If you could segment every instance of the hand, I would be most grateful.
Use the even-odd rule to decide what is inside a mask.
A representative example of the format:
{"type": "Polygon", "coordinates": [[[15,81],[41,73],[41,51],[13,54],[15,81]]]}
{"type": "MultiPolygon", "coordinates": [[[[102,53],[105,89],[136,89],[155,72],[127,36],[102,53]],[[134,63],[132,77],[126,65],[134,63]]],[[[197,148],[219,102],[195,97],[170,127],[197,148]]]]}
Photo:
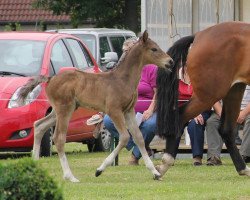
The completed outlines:
{"type": "Polygon", "coordinates": [[[200,113],[198,116],[193,119],[195,120],[196,124],[199,124],[203,125],[204,124],[204,120],[202,115],[200,113]]]}
{"type": "Polygon", "coordinates": [[[147,110],[143,112],[142,122],[143,121],[145,121],[149,119],[153,114],[154,113],[150,110],[147,110]]]}
{"type": "Polygon", "coordinates": [[[246,114],[243,109],[241,112],[240,110],[240,113],[238,117],[237,122],[238,124],[242,124],[245,120],[247,115],[246,114]]]}

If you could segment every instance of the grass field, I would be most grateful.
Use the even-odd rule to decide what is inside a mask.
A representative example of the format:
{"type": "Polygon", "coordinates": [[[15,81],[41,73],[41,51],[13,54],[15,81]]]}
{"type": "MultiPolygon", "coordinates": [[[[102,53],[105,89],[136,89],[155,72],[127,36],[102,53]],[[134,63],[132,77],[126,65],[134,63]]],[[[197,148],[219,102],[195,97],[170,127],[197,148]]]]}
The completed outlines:
{"type": "MultiPolygon", "coordinates": [[[[150,172],[145,167],[143,161],[140,161],[140,166],[128,166],[127,164],[130,154],[124,149],[119,156],[119,166],[108,167],[105,172],[99,177],[95,177],[95,171],[106,157],[109,153],[88,153],[86,145],[76,144],[66,144],[68,160],[74,175],[82,182],[73,184],[62,179],[62,173],[57,154],[49,158],[43,158],[38,161],[40,165],[50,173],[62,188],[65,200],[107,200],[120,199],[143,200],[162,200],[169,199],[174,200],[203,199],[236,200],[234,199],[245,200],[250,199],[250,177],[243,177],[238,175],[235,170],[231,160],[228,158],[223,158],[223,166],[215,167],[208,167],[204,165],[200,167],[193,167],[190,158],[182,159],[177,159],[175,164],[164,177],[162,181],[154,181],[150,172]]],[[[1,159],[0,163],[11,162],[15,162],[16,159],[1,159]]],[[[156,164],[162,162],[159,160],[152,161],[156,164]]]]}

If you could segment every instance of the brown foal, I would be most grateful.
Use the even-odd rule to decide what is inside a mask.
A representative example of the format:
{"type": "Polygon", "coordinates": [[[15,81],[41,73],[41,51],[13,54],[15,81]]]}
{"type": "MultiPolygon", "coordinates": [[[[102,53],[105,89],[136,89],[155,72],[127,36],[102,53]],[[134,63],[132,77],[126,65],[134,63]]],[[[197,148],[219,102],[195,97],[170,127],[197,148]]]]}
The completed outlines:
{"type": "Polygon", "coordinates": [[[143,66],[151,63],[161,67],[171,69],[172,59],[166,53],[162,51],[156,43],[149,39],[146,30],[138,41],[131,48],[126,54],[113,71],[96,74],[86,73],[78,70],[72,71],[66,71],[51,78],[41,77],[32,80],[26,85],[26,89],[20,92],[20,99],[25,98],[25,94],[32,90],[35,86],[43,82],[47,82],[46,93],[53,110],[49,115],[39,120],[34,123],[34,138],[33,155],[35,159],[39,159],[40,146],[43,135],[50,127],[55,126],[55,131],[53,136],[53,140],[56,146],[63,172],[64,178],[73,182],[78,182],[71,172],[64,150],[67,130],[70,118],[75,109],[79,106],[91,108],[100,111],[104,112],[110,116],[120,134],[120,138],[119,143],[113,151],[96,170],[96,176],[98,176],[104,171],[107,166],[111,165],[121,149],[125,147],[130,137],[129,132],[131,133],[140,150],[147,168],[152,172],[154,179],[160,178],[160,173],[156,170],[145,149],[144,141],[141,133],[137,125],[135,118],[134,106],[137,99],[137,88],[140,78],[143,66]]]}

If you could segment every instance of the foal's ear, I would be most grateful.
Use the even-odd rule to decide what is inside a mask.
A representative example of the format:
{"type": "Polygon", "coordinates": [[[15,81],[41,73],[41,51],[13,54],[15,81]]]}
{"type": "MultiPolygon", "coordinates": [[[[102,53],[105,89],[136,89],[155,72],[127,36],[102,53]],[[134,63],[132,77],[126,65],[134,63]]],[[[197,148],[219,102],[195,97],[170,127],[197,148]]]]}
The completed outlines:
{"type": "Polygon", "coordinates": [[[147,40],[148,38],[148,34],[146,29],[143,34],[140,38],[143,42],[144,44],[147,40]]]}

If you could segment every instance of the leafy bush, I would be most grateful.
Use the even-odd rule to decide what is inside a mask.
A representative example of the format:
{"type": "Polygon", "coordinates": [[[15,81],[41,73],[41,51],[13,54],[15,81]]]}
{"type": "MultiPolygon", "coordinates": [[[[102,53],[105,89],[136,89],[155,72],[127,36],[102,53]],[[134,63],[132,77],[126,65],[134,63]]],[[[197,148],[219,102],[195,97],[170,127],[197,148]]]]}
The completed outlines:
{"type": "Polygon", "coordinates": [[[0,166],[0,200],[42,200],[48,199],[59,200],[63,199],[62,193],[53,179],[48,175],[46,171],[41,169],[37,165],[32,159],[28,158],[24,158],[16,162],[12,162],[5,165],[0,166]]]}

